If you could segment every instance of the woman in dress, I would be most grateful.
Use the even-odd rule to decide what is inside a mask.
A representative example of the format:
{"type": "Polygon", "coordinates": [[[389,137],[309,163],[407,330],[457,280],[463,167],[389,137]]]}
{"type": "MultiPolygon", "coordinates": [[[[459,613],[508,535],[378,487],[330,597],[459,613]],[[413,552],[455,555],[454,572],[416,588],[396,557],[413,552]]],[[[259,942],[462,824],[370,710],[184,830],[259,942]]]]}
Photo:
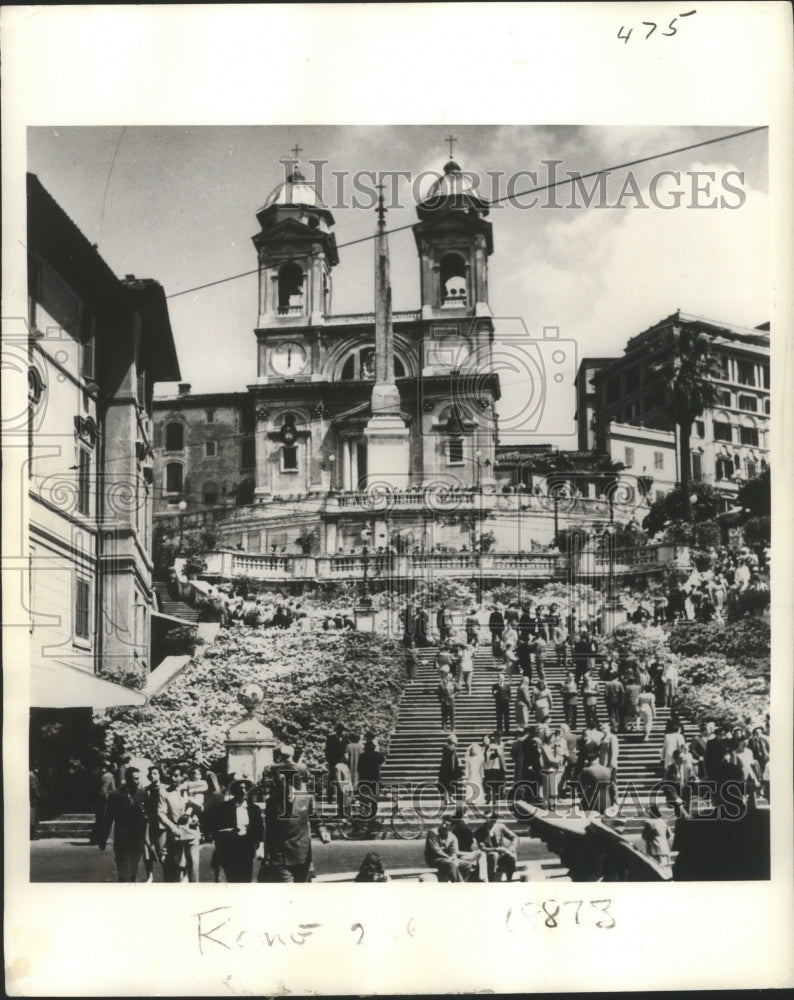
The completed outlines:
{"type": "Polygon", "coordinates": [[[504,749],[501,739],[501,734],[495,733],[485,748],[484,757],[484,782],[486,803],[497,804],[505,779],[506,769],[504,749]]]}
{"type": "Polygon", "coordinates": [[[540,748],[542,792],[548,810],[556,811],[561,774],[565,758],[564,748],[558,736],[553,736],[551,732],[547,732],[544,736],[540,748]]]}
{"type": "Polygon", "coordinates": [[[667,721],[661,754],[662,767],[665,772],[673,762],[675,750],[681,750],[682,752],[686,750],[686,741],[683,735],[681,723],[672,718],[667,721]]]}
{"type": "Polygon", "coordinates": [[[438,782],[444,796],[446,806],[451,805],[458,788],[458,784],[463,774],[463,770],[457,750],[457,737],[450,733],[442,750],[441,761],[439,769],[438,782]]]}
{"type": "Polygon", "coordinates": [[[512,674],[514,665],[517,659],[516,649],[518,642],[518,632],[515,627],[510,626],[505,629],[502,637],[502,641],[504,648],[504,656],[505,668],[508,676],[512,674]]]}
{"type": "Polygon", "coordinates": [[[528,677],[523,676],[516,694],[516,726],[519,731],[523,731],[524,727],[529,724],[530,714],[533,707],[533,696],[528,677]]]}
{"type": "Polygon", "coordinates": [[[466,801],[478,805],[485,803],[484,766],[484,754],[485,748],[483,744],[475,742],[468,747],[465,759],[465,779],[469,787],[467,794],[466,801]]]}
{"type": "Polygon", "coordinates": [[[648,685],[645,685],[640,693],[637,707],[639,724],[643,732],[643,741],[647,741],[651,732],[656,715],[655,698],[648,685]]]}
{"type": "Polygon", "coordinates": [[[545,680],[541,679],[538,683],[534,698],[534,706],[535,720],[538,725],[544,725],[550,717],[553,705],[551,692],[545,680]]]}

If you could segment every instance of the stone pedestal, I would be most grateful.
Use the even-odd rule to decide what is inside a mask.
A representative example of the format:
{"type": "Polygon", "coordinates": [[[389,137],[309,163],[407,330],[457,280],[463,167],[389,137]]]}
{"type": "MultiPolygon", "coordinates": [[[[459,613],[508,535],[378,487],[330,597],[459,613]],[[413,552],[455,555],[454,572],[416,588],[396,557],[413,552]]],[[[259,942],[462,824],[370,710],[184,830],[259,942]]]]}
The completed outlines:
{"type": "Polygon", "coordinates": [[[410,465],[409,432],[400,415],[374,414],[366,426],[364,433],[367,440],[367,480],[370,485],[388,484],[397,489],[405,489],[409,481],[410,465]]]}
{"type": "Polygon", "coordinates": [[[354,614],[356,629],[361,632],[373,633],[375,630],[375,623],[376,613],[371,604],[359,604],[354,607],[354,614]]]}
{"type": "Polygon", "coordinates": [[[242,720],[230,728],[226,741],[226,765],[228,774],[233,774],[238,778],[247,778],[256,783],[261,779],[264,770],[274,763],[274,750],[277,744],[272,732],[253,712],[263,701],[263,691],[257,684],[248,684],[243,686],[238,696],[240,701],[249,709],[242,720]]]}
{"type": "Polygon", "coordinates": [[[625,610],[619,601],[614,600],[608,601],[604,604],[602,612],[602,632],[605,636],[611,634],[618,626],[626,623],[627,619],[625,610]]]}

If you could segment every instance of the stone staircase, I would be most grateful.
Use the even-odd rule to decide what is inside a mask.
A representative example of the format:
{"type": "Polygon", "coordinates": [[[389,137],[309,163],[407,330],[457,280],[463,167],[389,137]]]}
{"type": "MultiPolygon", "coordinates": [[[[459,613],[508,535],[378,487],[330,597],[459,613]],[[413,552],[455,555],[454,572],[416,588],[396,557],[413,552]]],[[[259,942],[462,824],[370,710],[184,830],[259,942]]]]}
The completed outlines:
{"type": "Polygon", "coordinates": [[[154,583],[154,589],[157,594],[160,610],[162,614],[181,619],[188,623],[197,623],[199,619],[199,611],[187,603],[180,600],[172,600],[168,593],[168,586],[164,583],[154,583]]]}
{"type": "MultiPolygon", "coordinates": [[[[437,674],[433,665],[436,648],[420,650],[421,660],[415,683],[406,687],[402,698],[396,728],[390,739],[388,756],[381,771],[384,784],[416,785],[425,782],[434,783],[437,778],[442,748],[447,735],[440,726],[440,707],[436,696],[437,674]]],[[[641,733],[619,734],[618,785],[621,803],[633,804],[632,792],[644,808],[650,789],[661,777],[660,759],[665,725],[669,717],[669,708],[658,708],[655,723],[648,741],[643,741],[641,733]]],[[[476,649],[472,694],[458,693],[455,704],[455,731],[460,755],[464,758],[468,745],[496,729],[496,718],[491,689],[497,675],[490,648],[481,646],[476,649]]],[[[560,690],[566,671],[554,656],[545,662],[545,675],[553,697],[552,726],[565,721],[560,690]]],[[[511,706],[511,735],[505,739],[508,784],[512,779],[513,766],[508,747],[517,734],[514,719],[515,695],[521,675],[511,677],[514,696],[511,706]]],[[[603,693],[603,683],[599,683],[598,721],[607,719],[603,693]]],[[[585,719],[580,697],[578,724],[579,732],[585,719]]],[[[627,833],[632,833],[643,824],[629,820],[627,833]]],[[[694,736],[694,727],[685,725],[685,736],[694,736]]]]}

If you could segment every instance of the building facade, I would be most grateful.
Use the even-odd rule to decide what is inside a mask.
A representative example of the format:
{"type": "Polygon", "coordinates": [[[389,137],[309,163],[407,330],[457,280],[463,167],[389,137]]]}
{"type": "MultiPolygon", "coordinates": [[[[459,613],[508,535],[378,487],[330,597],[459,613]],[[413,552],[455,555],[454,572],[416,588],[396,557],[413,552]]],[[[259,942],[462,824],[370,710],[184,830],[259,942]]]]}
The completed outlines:
{"type": "Polygon", "coordinates": [[[692,479],[715,487],[723,496],[726,507],[731,504],[743,482],[760,474],[769,464],[770,370],[770,335],[768,323],[754,329],[720,323],[679,311],[629,340],[623,356],[609,360],[595,359],[588,369],[582,361],[577,389],[584,404],[580,411],[580,437],[592,426],[595,448],[624,463],[627,470],[654,477],[653,491],[667,490],[680,480],[679,454],[673,417],[666,401],[664,381],[657,371],[670,357],[672,332],[685,326],[708,337],[720,374],[715,380],[718,400],[694,422],[691,435],[692,479]],[[585,400],[592,385],[592,400],[585,400]]]}
{"type": "Polygon", "coordinates": [[[494,483],[498,376],[491,371],[492,314],[488,299],[488,265],[493,246],[489,207],[452,160],[420,205],[413,230],[420,264],[420,310],[392,313],[387,240],[380,211],[374,261],[376,293],[373,313],[341,315],[332,313],[334,267],[338,261],[333,217],[296,165],[256,212],[260,229],[253,238],[258,261],[257,366],[244,393],[191,395],[188,391],[155,400],[155,480],[159,488],[155,505],[156,514],[185,517],[226,506],[233,508],[217,527],[229,542],[266,550],[308,526],[318,531],[323,552],[353,547],[372,510],[374,492],[389,493],[385,504],[400,522],[391,531],[417,525],[417,500],[427,488],[466,490],[494,483]]]}
{"type": "Polygon", "coordinates": [[[152,401],[154,381],[180,377],[163,289],[152,280],[118,279],[83,234],[33,175],[28,175],[29,394],[28,453],[29,552],[29,601],[34,708],[81,708],[142,703],[142,695],[116,682],[143,678],[150,668],[150,626],[153,610],[151,542],[154,483],[152,471],[152,401]]]}

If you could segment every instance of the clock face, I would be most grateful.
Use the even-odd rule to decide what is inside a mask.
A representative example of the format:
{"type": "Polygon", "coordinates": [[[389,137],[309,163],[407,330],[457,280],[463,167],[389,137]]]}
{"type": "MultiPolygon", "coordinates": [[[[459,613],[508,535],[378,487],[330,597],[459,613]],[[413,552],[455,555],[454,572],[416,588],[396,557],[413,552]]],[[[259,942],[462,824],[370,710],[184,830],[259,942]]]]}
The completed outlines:
{"type": "Polygon", "coordinates": [[[301,372],[306,365],[307,357],[306,349],[299,343],[286,341],[279,344],[274,348],[271,354],[271,367],[278,374],[284,376],[293,376],[301,372]]]}

